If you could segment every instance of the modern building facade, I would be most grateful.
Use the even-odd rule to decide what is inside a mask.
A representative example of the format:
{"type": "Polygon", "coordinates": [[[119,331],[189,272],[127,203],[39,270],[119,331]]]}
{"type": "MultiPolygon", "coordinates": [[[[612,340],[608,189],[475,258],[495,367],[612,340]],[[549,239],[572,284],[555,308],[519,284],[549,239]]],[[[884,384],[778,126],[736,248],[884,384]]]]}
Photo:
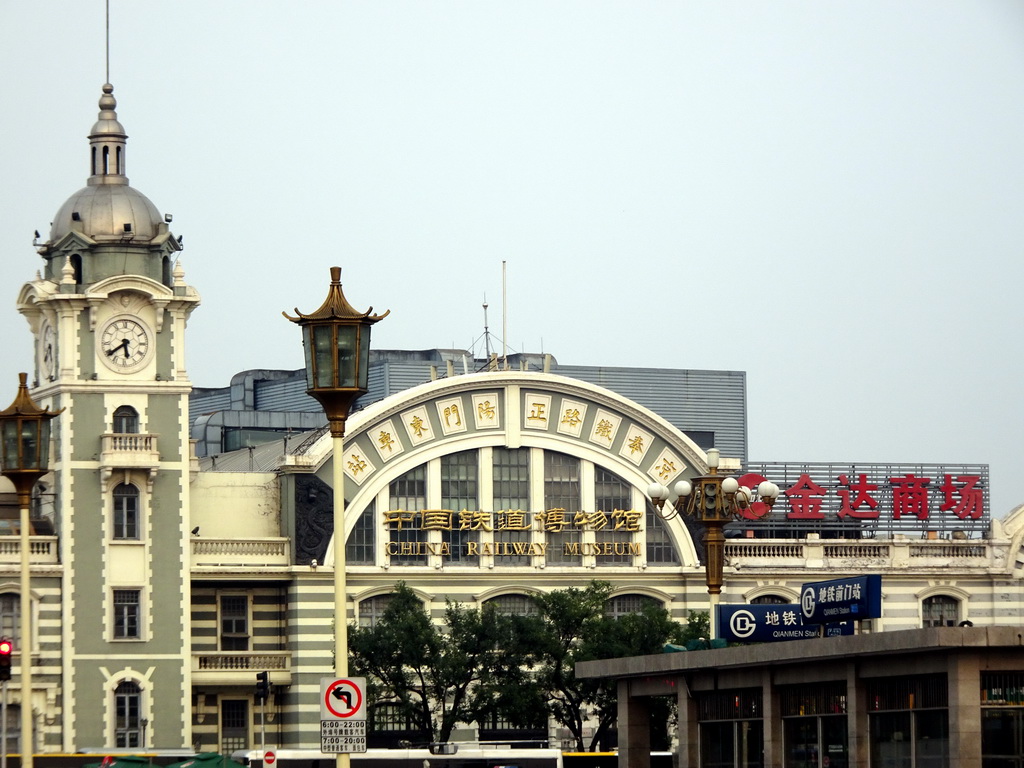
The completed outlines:
{"type": "Polygon", "coordinates": [[[958,627],[936,628],[621,659],[582,663],[577,673],[587,677],[609,677],[618,681],[620,766],[638,768],[650,765],[650,703],[657,697],[667,697],[676,703],[679,715],[677,764],[682,768],[715,765],[772,765],[847,768],[858,766],[952,766],[963,768],[1019,765],[1022,758],[1022,707],[1024,688],[1024,650],[1019,627],[958,627]]]}
{"type": "MultiPolygon", "coordinates": [[[[551,373],[576,379],[611,390],[661,415],[703,449],[717,447],[726,455],[747,461],[746,377],[745,372],[560,365],[553,355],[512,354],[502,358],[476,359],[469,350],[439,349],[416,351],[370,349],[369,391],[357,401],[353,409],[357,411],[379,400],[428,381],[487,371],[506,370],[551,373]]],[[[228,387],[195,389],[190,399],[190,422],[199,457],[227,452],[322,426],[326,421],[320,404],[306,393],[305,371],[253,370],[236,374],[228,387]]]]}
{"type": "MultiPolygon", "coordinates": [[[[296,372],[244,372],[222,390],[193,390],[187,374],[185,323],[200,297],[185,281],[178,243],[156,206],[127,183],[125,135],[110,86],[104,86],[98,121],[89,135],[89,182],[60,208],[40,253],[44,269],[23,286],[17,301],[37,344],[33,396],[39,404],[66,409],[54,423],[53,472],[37,487],[31,552],[32,594],[19,594],[17,538],[0,535],[0,618],[13,635],[22,610],[32,610],[37,635],[16,661],[10,701],[33,709],[38,752],[118,747],[231,751],[256,745],[261,730],[279,748],[319,745],[319,680],[333,671],[333,496],[344,492],[348,622],[373,623],[399,580],[407,583],[436,617],[450,600],[530,611],[530,595],[602,579],[614,586],[608,611],[621,614],[654,600],[680,620],[708,607],[699,531],[671,508],[658,512],[645,495],[653,480],[668,486],[707,471],[707,448],[722,450],[722,469],[744,477],[769,476],[783,487],[784,499],[771,514],[737,520],[727,545],[723,603],[796,602],[801,583],[838,574],[879,573],[884,583],[883,615],[862,628],[871,634],[972,621],[975,626],[1014,627],[1023,624],[1024,510],[998,521],[989,509],[984,466],[754,464],[747,457],[745,379],[742,373],[566,366],[539,356],[477,361],[462,351],[380,352],[374,357],[370,391],[348,423],[343,456],[335,456],[316,403],[305,396],[296,372]],[[275,690],[264,707],[254,699],[255,673],[267,670],[275,690]],[[17,665],[32,658],[33,691],[21,691],[17,665]],[[335,461],[344,465],[345,489],[331,487],[335,461]]],[[[371,707],[372,729],[384,744],[404,737],[407,727],[385,707],[371,707]]],[[[465,723],[461,738],[510,737],[500,723],[465,723]]],[[[564,735],[551,726],[546,735],[557,744],[564,735]]],[[[9,496],[4,511],[17,518],[9,496]]]]}

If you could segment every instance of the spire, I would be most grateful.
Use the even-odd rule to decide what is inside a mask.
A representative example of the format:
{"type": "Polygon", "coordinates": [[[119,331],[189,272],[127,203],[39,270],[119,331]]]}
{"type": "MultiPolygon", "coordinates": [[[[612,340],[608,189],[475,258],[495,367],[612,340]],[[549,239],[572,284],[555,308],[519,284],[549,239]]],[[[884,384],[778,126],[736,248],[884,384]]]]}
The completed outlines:
{"type": "Polygon", "coordinates": [[[89,136],[90,144],[90,166],[91,174],[88,180],[88,185],[93,186],[109,184],[128,185],[128,179],[125,173],[125,153],[127,136],[116,114],[116,100],[113,95],[113,86],[108,83],[102,86],[103,94],[99,100],[99,116],[89,136]]]}

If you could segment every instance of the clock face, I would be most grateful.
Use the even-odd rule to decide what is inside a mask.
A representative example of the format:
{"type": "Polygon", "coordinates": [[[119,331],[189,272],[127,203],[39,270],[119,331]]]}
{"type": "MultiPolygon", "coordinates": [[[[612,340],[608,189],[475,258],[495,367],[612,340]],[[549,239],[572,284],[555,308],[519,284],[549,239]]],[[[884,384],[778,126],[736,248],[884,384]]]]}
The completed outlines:
{"type": "Polygon", "coordinates": [[[102,359],[115,370],[126,371],[135,369],[147,359],[150,348],[149,333],[143,325],[132,318],[120,317],[109,322],[102,330],[100,341],[100,351],[102,359]]]}
{"type": "Polygon", "coordinates": [[[39,351],[40,371],[43,376],[52,381],[54,377],[56,369],[56,340],[54,330],[49,324],[45,324],[40,335],[40,346],[39,351]]]}

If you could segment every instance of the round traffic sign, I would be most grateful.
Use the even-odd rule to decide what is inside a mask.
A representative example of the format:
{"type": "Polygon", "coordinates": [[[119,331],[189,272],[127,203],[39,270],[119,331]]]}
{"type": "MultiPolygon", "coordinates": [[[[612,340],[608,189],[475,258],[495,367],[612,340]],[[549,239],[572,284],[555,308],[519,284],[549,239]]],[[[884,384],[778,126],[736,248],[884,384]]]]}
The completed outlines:
{"type": "Polygon", "coordinates": [[[340,679],[332,682],[327,688],[324,694],[324,704],[328,712],[335,717],[345,719],[350,718],[361,710],[362,702],[362,690],[353,680],[340,679]]]}
{"type": "Polygon", "coordinates": [[[267,751],[264,755],[264,763],[267,767],[273,765],[276,761],[276,754],[272,751],[267,751]]]}

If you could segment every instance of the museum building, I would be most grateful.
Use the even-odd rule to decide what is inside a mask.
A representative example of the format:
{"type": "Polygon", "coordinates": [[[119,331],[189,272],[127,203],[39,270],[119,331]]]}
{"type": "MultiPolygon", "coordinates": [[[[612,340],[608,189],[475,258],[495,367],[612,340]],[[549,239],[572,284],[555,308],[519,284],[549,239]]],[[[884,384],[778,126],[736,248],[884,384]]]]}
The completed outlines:
{"type": "MultiPolygon", "coordinates": [[[[3,633],[18,638],[21,612],[31,610],[33,637],[15,656],[8,734],[17,734],[18,708],[31,705],[35,752],[68,752],[90,748],[233,750],[253,747],[261,730],[276,747],[318,747],[320,679],[333,671],[333,467],[343,463],[348,622],[373,623],[399,580],[410,586],[433,616],[441,618],[447,600],[531,612],[531,595],[603,579],[615,589],[606,610],[616,616],[655,601],[679,621],[708,607],[700,528],[668,504],[660,511],[647,496],[652,481],[668,486],[707,473],[709,448],[722,451],[721,469],[752,485],[769,478],[783,489],[773,509],[755,506],[728,527],[722,603],[796,603],[802,584],[838,575],[881,574],[882,614],[859,627],[864,634],[956,625],[1022,626],[1022,507],[997,520],[989,507],[988,468],[974,464],[757,463],[747,458],[745,376],[739,372],[561,366],[551,357],[526,355],[478,360],[462,350],[380,351],[372,358],[370,390],[349,420],[342,455],[336,456],[323,419],[295,371],[244,371],[223,389],[193,390],[186,367],[186,322],[200,297],[186,282],[180,243],[157,207],[127,182],[125,134],[110,85],[105,85],[89,141],[87,185],[60,206],[46,241],[37,247],[44,266],[19,292],[18,305],[37,344],[32,393],[36,403],[63,411],[53,422],[51,473],[36,486],[30,552],[20,551],[13,494],[5,494],[0,554],[0,617],[3,633]],[[274,691],[264,708],[254,700],[255,673],[268,670],[274,691]],[[30,559],[32,592],[22,595],[16,575],[23,555],[30,559]],[[32,691],[20,687],[19,664],[33,661],[32,691]]],[[[464,724],[458,738],[486,741],[542,735],[558,745],[567,735],[548,723],[523,734],[496,721],[464,724]]],[[[417,736],[392,708],[370,706],[371,732],[380,745],[417,736]]]]}

